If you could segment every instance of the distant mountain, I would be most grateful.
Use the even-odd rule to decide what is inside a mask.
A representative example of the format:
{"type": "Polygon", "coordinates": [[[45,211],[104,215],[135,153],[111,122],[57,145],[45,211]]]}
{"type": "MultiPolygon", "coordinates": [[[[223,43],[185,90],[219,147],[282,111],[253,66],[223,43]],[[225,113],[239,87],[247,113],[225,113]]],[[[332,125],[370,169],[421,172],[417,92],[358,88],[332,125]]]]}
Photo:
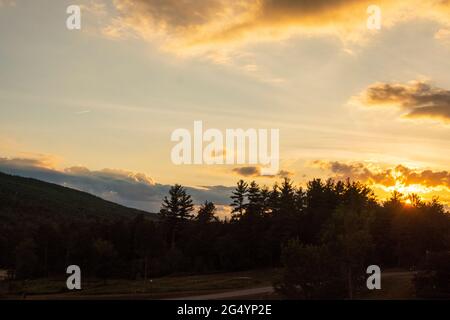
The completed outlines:
{"type": "Polygon", "coordinates": [[[25,216],[33,215],[34,219],[38,218],[49,219],[56,216],[69,220],[92,219],[103,219],[132,218],[139,214],[143,214],[152,219],[157,219],[156,214],[125,207],[102,199],[87,193],[50,183],[44,182],[39,180],[9,175],[0,172],[0,218],[12,218],[11,214],[25,216]]]}

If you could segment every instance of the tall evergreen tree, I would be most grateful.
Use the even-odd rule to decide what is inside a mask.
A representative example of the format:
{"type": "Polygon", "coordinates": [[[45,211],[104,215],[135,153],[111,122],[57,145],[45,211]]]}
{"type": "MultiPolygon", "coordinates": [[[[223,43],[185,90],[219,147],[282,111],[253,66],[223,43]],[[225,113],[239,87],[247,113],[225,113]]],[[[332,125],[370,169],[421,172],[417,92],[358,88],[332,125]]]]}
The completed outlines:
{"type": "Polygon", "coordinates": [[[214,203],[207,201],[205,201],[205,203],[201,205],[201,206],[195,219],[200,223],[204,224],[209,222],[218,221],[218,218],[215,216],[216,210],[214,203]]]}
{"type": "Polygon", "coordinates": [[[170,198],[165,197],[163,201],[162,207],[160,211],[160,215],[164,218],[170,220],[174,220],[184,221],[192,219],[193,217],[192,213],[193,209],[193,202],[190,195],[187,194],[185,188],[177,184],[171,187],[169,191],[170,198]]]}
{"type": "Polygon", "coordinates": [[[245,201],[248,188],[248,184],[242,180],[239,180],[236,188],[232,193],[231,199],[233,200],[230,206],[233,207],[232,212],[231,210],[232,216],[232,220],[236,221],[240,219],[244,214],[246,209],[246,205],[245,201]]]}
{"type": "Polygon", "coordinates": [[[170,198],[165,197],[160,211],[160,215],[165,225],[169,243],[171,248],[175,248],[175,243],[177,235],[185,223],[193,218],[192,212],[193,210],[193,202],[190,195],[187,194],[185,188],[177,184],[171,187],[169,191],[170,198]]]}
{"type": "Polygon", "coordinates": [[[280,190],[279,204],[279,208],[278,208],[281,214],[286,215],[291,215],[295,214],[295,188],[294,188],[291,180],[287,178],[285,178],[281,185],[280,190]]]}
{"type": "Polygon", "coordinates": [[[263,206],[261,193],[260,189],[258,185],[255,181],[252,181],[249,186],[247,192],[248,203],[246,207],[246,213],[247,215],[251,215],[253,217],[258,217],[262,215],[262,208],[263,206]]]}

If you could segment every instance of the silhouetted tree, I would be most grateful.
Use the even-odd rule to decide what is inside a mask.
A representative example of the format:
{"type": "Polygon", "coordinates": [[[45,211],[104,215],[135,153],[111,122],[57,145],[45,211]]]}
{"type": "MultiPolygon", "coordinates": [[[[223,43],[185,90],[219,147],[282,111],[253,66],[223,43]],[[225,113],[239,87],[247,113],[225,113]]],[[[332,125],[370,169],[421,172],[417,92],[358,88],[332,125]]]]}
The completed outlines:
{"type": "Polygon", "coordinates": [[[164,219],[184,221],[192,219],[193,217],[192,213],[193,209],[193,202],[190,195],[187,194],[185,189],[180,185],[175,185],[170,188],[169,192],[170,198],[165,197],[160,212],[164,219]]]}
{"type": "MultiPolygon", "coordinates": [[[[261,187],[254,181],[249,184],[239,181],[231,197],[233,221],[221,221],[215,217],[216,206],[208,201],[203,203],[194,218],[193,211],[194,203],[183,187],[178,184],[172,187],[162,203],[159,221],[153,221],[152,215],[121,208],[86,197],[87,204],[81,208],[71,202],[71,195],[66,199],[50,187],[41,195],[41,183],[21,179],[19,184],[14,178],[0,174],[0,264],[2,268],[15,269],[18,278],[34,278],[64,273],[66,265],[75,264],[81,267],[85,276],[133,278],[165,275],[174,272],[196,272],[235,271],[258,268],[284,267],[279,285],[290,295],[310,298],[351,296],[360,283],[367,265],[375,263],[383,267],[423,268],[425,256],[450,250],[450,216],[438,200],[425,201],[416,196],[406,197],[396,192],[389,200],[382,203],[377,202],[371,189],[359,182],[314,179],[304,189],[297,187],[288,179],[269,187],[261,187]],[[333,264],[333,274],[324,264],[333,264]]],[[[440,281],[448,275],[442,271],[433,281],[440,281]]]]}
{"type": "Polygon", "coordinates": [[[245,215],[247,216],[251,216],[251,218],[256,218],[261,216],[262,214],[263,202],[263,198],[262,198],[260,189],[258,185],[255,181],[252,181],[248,187],[247,190],[247,195],[248,203],[246,204],[246,208],[245,215]]]}
{"type": "Polygon", "coordinates": [[[323,241],[338,259],[343,276],[342,278],[347,280],[347,290],[349,299],[353,299],[354,295],[355,289],[364,274],[368,259],[370,257],[373,244],[370,232],[370,226],[372,219],[372,213],[363,208],[359,210],[354,208],[343,205],[338,207],[325,227],[323,234],[323,241]]]}
{"type": "Polygon", "coordinates": [[[207,201],[205,201],[205,203],[200,207],[197,215],[195,219],[200,223],[203,224],[211,222],[217,222],[218,218],[214,215],[216,214],[216,209],[215,205],[211,202],[207,201]]]}
{"type": "Polygon", "coordinates": [[[323,245],[304,245],[298,240],[290,240],[283,249],[282,257],[282,261],[284,268],[280,279],[276,282],[275,287],[278,292],[291,299],[308,299],[331,298],[338,298],[343,296],[342,288],[339,277],[336,272],[335,262],[327,247],[323,245]]]}
{"type": "Polygon", "coordinates": [[[194,207],[193,202],[190,195],[187,194],[185,188],[178,184],[171,187],[169,191],[170,198],[165,197],[163,201],[162,207],[160,211],[160,215],[165,223],[169,237],[170,245],[171,248],[174,248],[177,235],[177,233],[181,231],[182,228],[185,223],[193,218],[192,212],[194,207]]]}
{"type": "Polygon", "coordinates": [[[236,188],[232,193],[231,199],[234,201],[229,205],[233,208],[231,214],[232,212],[232,220],[234,221],[238,220],[244,215],[246,208],[246,196],[248,188],[248,184],[242,180],[239,180],[236,188]]]}

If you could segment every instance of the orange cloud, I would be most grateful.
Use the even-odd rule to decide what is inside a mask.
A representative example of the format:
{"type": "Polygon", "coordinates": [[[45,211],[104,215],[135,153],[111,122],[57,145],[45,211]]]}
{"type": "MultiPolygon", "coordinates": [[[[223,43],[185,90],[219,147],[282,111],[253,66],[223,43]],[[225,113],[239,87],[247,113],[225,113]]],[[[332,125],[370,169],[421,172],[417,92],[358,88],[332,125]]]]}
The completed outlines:
{"type": "MultiPolygon", "coordinates": [[[[368,17],[367,8],[374,3],[370,0],[244,0],[237,1],[219,0],[200,1],[194,0],[117,0],[114,2],[117,14],[103,31],[107,35],[113,37],[132,35],[151,41],[159,41],[162,47],[180,54],[214,54],[216,50],[223,51],[231,50],[235,47],[258,41],[270,41],[288,38],[293,35],[333,35],[347,41],[363,41],[370,30],[365,26],[368,17]]],[[[422,18],[431,19],[445,26],[449,26],[450,6],[449,1],[423,0],[378,0],[375,4],[382,9],[382,28],[389,27],[399,22],[422,18]]]]}
{"type": "Polygon", "coordinates": [[[390,168],[384,169],[378,166],[368,163],[345,163],[337,161],[318,161],[312,163],[316,166],[324,170],[331,171],[335,178],[340,179],[344,179],[349,178],[353,180],[357,180],[368,184],[377,185],[382,185],[386,187],[394,187],[400,185],[408,186],[409,185],[419,185],[430,188],[437,187],[445,188],[450,191],[450,171],[435,171],[427,169],[423,170],[417,169],[412,169],[402,165],[398,165],[390,168]]]}
{"type": "Polygon", "coordinates": [[[329,172],[331,178],[338,180],[344,180],[348,178],[365,183],[371,187],[376,195],[382,199],[386,199],[391,195],[394,190],[406,196],[413,193],[418,195],[425,200],[429,201],[437,197],[445,206],[450,207],[450,171],[435,171],[427,169],[412,169],[402,165],[398,165],[394,167],[383,168],[378,165],[371,163],[345,163],[337,161],[315,161],[313,165],[325,171],[329,172]]]}

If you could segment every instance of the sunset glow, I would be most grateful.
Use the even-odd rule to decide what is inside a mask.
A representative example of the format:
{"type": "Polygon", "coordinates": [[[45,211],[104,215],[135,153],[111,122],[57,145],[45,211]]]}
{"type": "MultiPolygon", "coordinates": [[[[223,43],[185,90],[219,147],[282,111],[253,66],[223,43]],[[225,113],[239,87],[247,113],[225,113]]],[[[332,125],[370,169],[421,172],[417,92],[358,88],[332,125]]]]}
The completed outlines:
{"type": "MultiPolygon", "coordinates": [[[[239,179],[254,180],[264,186],[288,177],[301,187],[313,178],[358,180],[372,187],[381,202],[394,191],[407,195],[415,193],[427,200],[437,197],[448,207],[450,203],[450,76],[450,5],[448,1],[420,0],[377,1],[381,26],[369,27],[373,21],[372,1],[224,1],[86,0],[78,1],[82,13],[80,29],[69,30],[66,25],[68,1],[43,1],[0,0],[0,171],[34,177],[90,192],[109,200],[151,211],[159,210],[160,202],[168,187],[176,183],[193,188],[198,195],[196,205],[210,197],[226,211],[230,189],[239,179]],[[279,174],[263,175],[264,166],[259,163],[189,164],[173,163],[170,152],[177,143],[170,138],[177,129],[191,128],[194,121],[203,121],[204,127],[223,134],[228,129],[279,130],[279,174]]],[[[211,154],[225,154],[224,150],[212,150],[211,154]]]]}

